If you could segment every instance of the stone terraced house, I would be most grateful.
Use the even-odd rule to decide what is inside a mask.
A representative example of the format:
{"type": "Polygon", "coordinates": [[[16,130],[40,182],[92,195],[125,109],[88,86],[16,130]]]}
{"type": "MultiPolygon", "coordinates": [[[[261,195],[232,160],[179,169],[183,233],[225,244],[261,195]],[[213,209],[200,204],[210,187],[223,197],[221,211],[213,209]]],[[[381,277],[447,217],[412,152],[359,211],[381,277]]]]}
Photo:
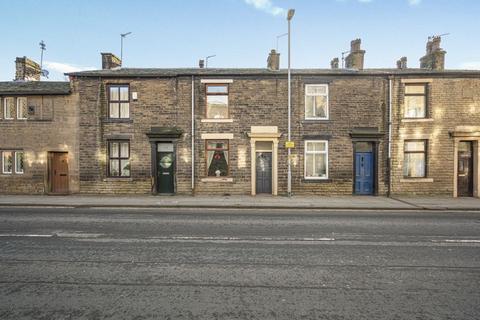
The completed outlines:
{"type": "MultiPolygon", "coordinates": [[[[22,151],[22,172],[17,175],[1,171],[0,185],[2,193],[56,193],[54,152],[68,152],[68,188],[65,193],[146,194],[200,194],[209,195],[260,194],[283,195],[287,194],[287,147],[291,147],[292,194],[333,195],[383,195],[412,194],[458,196],[479,196],[480,84],[480,71],[444,70],[445,51],[440,48],[440,38],[434,38],[427,43],[427,53],[421,60],[421,68],[408,68],[404,57],[397,62],[397,69],[364,69],[364,51],[360,47],[360,40],[352,40],[350,53],[345,60],[345,68],[339,68],[337,59],[332,60],[331,69],[292,69],[292,101],[291,142],[287,141],[288,123],[287,100],[287,71],[279,68],[279,54],[272,50],[265,69],[226,69],[196,68],[187,69],[121,68],[121,61],[111,53],[102,53],[102,70],[69,73],[70,83],[57,84],[65,87],[66,92],[51,99],[64,99],[64,104],[57,103],[58,113],[72,112],[63,116],[72,122],[63,132],[53,123],[51,137],[38,127],[28,112],[26,120],[7,120],[3,115],[0,121],[2,168],[13,168],[16,162],[9,152],[22,151]],[[23,128],[18,137],[5,139],[12,123],[23,128]],[[46,155],[45,162],[39,162],[32,153],[34,146],[46,155]],[[39,186],[30,188],[20,183],[34,178],[39,186]],[[66,148],[59,150],[55,139],[64,139],[66,148]],[[28,140],[34,136],[42,143],[28,140]]],[[[17,81],[0,84],[1,101],[10,96],[21,96],[20,86],[34,83],[17,81]],[[18,93],[1,91],[2,86],[12,86],[18,93]]],[[[35,83],[54,87],[43,81],[35,83]]],[[[30,102],[26,102],[26,108],[30,111],[30,102]]]]}

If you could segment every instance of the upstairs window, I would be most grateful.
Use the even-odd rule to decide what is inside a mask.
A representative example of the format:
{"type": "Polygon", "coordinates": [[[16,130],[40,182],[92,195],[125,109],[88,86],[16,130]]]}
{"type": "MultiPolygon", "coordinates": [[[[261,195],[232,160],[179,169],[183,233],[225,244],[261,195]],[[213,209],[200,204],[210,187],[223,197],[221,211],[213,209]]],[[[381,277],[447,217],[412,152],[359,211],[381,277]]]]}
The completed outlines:
{"type": "Polygon", "coordinates": [[[25,97],[18,97],[17,100],[17,119],[27,119],[27,98],[25,97]]]}
{"type": "Polygon", "coordinates": [[[8,97],[4,99],[4,119],[10,120],[14,119],[15,109],[15,102],[13,97],[8,97]]]}
{"type": "Polygon", "coordinates": [[[228,102],[228,98],[229,88],[227,84],[206,84],[206,118],[211,119],[226,119],[229,117],[228,102]]]}
{"type": "Polygon", "coordinates": [[[404,146],[404,177],[411,178],[422,178],[426,177],[426,169],[427,147],[427,140],[406,140],[404,146]]]}
{"type": "Polygon", "coordinates": [[[328,85],[324,84],[318,85],[305,85],[305,119],[320,120],[324,120],[328,119],[328,85]]]}
{"type": "Polygon", "coordinates": [[[129,110],[130,95],[129,94],[129,85],[109,85],[108,90],[109,118],[114,119],[128,119],[130,111],[129,110]]]}
{"type": "Polygon", "coordinates": [[[108,150],[109,158],[108,173],[110,177],[130,177],[130,145],[129,141],[124,141],[121,140],[117,141],[108,141],[108,150]]]}
{"type": "Polygon", "coordinates": [[[206,140],[207,170],[207,176],[212,177],[224,177],[229,175],[229,144],[227,140],[206,140]]]}
{"type": "Polygon", "coordinates": [[[427,88],[426,84],[406,84],[405,87],[404,104],[405,108],[404,115],[405,118],[426,118],[427,114],[427,101],[426,96],[427,88]]]}

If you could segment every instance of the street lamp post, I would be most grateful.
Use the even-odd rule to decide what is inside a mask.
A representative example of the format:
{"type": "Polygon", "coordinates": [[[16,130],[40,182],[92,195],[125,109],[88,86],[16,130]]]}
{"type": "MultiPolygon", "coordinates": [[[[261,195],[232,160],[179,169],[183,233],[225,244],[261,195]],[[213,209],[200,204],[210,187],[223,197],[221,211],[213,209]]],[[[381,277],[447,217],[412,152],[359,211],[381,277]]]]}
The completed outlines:
{"type": "Polygon", "coordinates": [[[120,34],[121,36],[121,48],[120,59],[122,62],[123,65],[123,42],[124,38],[132,33],[133,32],[128,32],[126,33],[120,34]]]}
{"type": "MultiPolygon", "coordinates": [[[[289,9],[287,14],[288,28],[288,142],[292,141],[291,140],[291,57],[290,53],[291,49],[291,19],[293,18],[295,11],[294,9],[289,9]]],[[[291,148],[290,144],[287,149],[288,155],[288,184],[287,188],[288,192],[288,197],[291,197],[292,193],[291,186],[292,181],[291,164],[291,148]]]]}

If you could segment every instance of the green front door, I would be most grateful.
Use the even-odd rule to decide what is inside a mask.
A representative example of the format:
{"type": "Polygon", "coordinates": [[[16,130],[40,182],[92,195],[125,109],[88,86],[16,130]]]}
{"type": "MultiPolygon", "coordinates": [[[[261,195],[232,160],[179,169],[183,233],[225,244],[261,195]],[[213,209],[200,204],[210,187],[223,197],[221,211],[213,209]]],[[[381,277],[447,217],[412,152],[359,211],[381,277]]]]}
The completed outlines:
{"type": "Polygon", "coordinates": [[[164,194],[174,194],[174,185],[175,163],[174,149],[172,143],[158,143],[157,146],[157,192],[164,194]]]}

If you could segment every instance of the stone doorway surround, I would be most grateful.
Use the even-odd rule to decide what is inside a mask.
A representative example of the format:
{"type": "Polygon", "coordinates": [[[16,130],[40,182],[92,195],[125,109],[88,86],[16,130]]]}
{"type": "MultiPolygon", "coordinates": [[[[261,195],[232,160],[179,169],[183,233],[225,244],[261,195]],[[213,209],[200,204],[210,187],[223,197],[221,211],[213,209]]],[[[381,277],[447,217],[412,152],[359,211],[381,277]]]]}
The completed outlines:
{"type": "Polygon", "coordinates": [[[278,193],[278,144],[281,133],[278,133],[278,126],[251,126],[251,131],[247,134],[250,139],[251,147],[251,195],[256,195],[256,142],[272,142],[272,195],[276,196],[278,193]]]}
{"type": "Polygon", "coordinates": [[[473,181],[473,197],[480,197],[480,130],[480,126],[457,126],[454,131],[449,132],[451,136],[454,140],[454,164],[453,193],[453,197],[458,197],[457,183],[458,169],[458,146],[460,141],[473,141],[473,170],[474,174],[473,181]]]}

